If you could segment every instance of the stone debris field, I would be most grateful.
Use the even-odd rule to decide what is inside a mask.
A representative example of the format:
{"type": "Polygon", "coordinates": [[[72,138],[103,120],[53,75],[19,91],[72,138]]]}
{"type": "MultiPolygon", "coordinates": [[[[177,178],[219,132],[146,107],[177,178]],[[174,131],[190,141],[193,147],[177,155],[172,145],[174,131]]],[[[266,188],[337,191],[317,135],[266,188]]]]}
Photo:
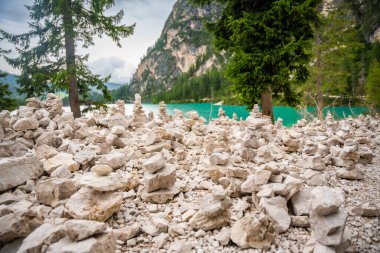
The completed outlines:
{"type": "Polygon", "coordinates": [[[335,121],[329,113],[324,121],[315,120],[311,122],[301,120],[291,128],[285,128],[280,119],[273,125],[269,119],[261,115],[258,106],[254,107],[249,117],[244,121],[226,117],[223,109],[219,109],[219,117],[208,124],[195,110],[184,114],[177,109],[174,116],[167,114],[165,102],[161,102],[158,115],[144,112],[140,96],[136,94],[133,112],[125,112],[124,101],[119,100],[114,107],[75,119],[71,112],[63,112],[61,99],[49,93],[45,102],[32,97],[15,112],[1,111],[0,116],[0,253],[16,252],[21,253],[47,252],[52,253],[119,252],[206,252],[302,252],[307,253],[380,252],[380,117],[362,116],[335,121]]]}

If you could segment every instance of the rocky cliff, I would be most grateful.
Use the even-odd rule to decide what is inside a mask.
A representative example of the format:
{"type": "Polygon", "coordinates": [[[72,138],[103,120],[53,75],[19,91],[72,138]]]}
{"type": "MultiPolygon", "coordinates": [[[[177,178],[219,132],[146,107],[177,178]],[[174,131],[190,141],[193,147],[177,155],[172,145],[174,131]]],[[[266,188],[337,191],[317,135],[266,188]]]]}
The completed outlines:
{"type": "Polygon", "coordinates": [[[186,0],[178,0],[175,4],[172,11],[165,24],[161,35],[153,47],[149,48],[146,55],[142,60],[135,73],[129,88],[130,94],[139,93],[147,95],[159,91],[169,89],[172,85],[172,81],[177,77],[184,73],[191,71],[193,75],[198,76],[204,73],[213,66],[218,68],[225,60],[224,55],[216,52],[212,45],[212,35],[205,30],[203,23],[212,21],[219,16],[221,9],[221,5],[213,4],[200,8],[191,4],[186,0]]]}

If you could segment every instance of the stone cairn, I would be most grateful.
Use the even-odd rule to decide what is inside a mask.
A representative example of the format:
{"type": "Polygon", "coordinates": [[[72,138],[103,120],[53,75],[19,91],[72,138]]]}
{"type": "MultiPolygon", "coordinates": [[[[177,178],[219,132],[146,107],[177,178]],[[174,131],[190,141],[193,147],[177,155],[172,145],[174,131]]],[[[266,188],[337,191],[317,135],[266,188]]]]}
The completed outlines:
{"type": "Polygon", "coordinates": [[[141,96],[139,94],[135,94],[135,99],[133,111],[132,121],[132,125],[135,127],[140,127],[144,124],[147,123],[148,119],[142,106],[141,100],[141,96]]]}
{"type": "Polygon", "coordinates": [[[223,118],[226,117],[226,114],[222,107],[220,107],[218,111],[218,116],[219,118],[223,118]]]}
{"type": "Polygon", "coordinates": [[[171,164],[167,164],[164,158],[161,153],[159,153],[145,160],[142,166],[145,170],[144,177],[144,191],[142,194],[142,199],[145,201],[162,204],[165,203],[171,199],[173,199],[176,194],[180,191],[174,187],[176,180],[176,170],[175,166],[171,164]]]}
{"type": "Polygon", "coordinates": [[[161,120],[165,123],[169,122],[171,120],[171,116],[167,113],[166,106],[166,105],[164,101],[161,101],[159,104],[159,112],[158,116],[160,120],[161,120]]]}

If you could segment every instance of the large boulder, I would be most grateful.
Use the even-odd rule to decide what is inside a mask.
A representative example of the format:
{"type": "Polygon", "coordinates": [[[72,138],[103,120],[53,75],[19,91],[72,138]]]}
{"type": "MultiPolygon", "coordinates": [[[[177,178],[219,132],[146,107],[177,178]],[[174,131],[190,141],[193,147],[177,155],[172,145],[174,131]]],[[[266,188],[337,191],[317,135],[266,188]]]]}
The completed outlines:
{"type": "Polygon", "coordinates": [[[7,190],[19,185],[24,184],[27,180],[39,178],[43,173],[43,168],[40,162],[36,156],[24,156],[18,158],[14,157],[10,158],[4,158],[0,159],[0,192],[7,190]]]}
{"type": "Polygon", "coordinates": [[[123,202],[123,194],[120,192],[100,192],[86,188],[87,187],[82,187],[79,191],[72,195],[65,205],[65,209],[67,213],[71,216],[76,219],[81,219],[101,221],[105,221],[115,213],[119,211],[123,202]]]}
{"type": "Polygon", "coordinates": [[[271,221],[269,217],[262,213],[256,213],[251,216],[246,216],[234,223],[231,229],[230,237],[232,241],[240,247],[243,248],[269,249],[271,245],[275,238],[274,230],[271,221]]]}

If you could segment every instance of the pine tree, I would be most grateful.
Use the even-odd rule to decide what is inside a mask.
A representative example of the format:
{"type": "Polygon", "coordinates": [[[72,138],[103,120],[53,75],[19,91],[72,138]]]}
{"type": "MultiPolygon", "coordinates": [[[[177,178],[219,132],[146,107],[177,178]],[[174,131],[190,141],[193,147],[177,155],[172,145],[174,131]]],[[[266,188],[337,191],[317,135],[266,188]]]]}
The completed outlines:
{"type": "Polygon", "coordinates": [[[77,0],[35,0],[32,5],[26,6],[33,21],[29,24],[30,32],[16,35],[0,30],[1,34],[8,40],[16,45],[16,49],[19,54],[18,58],[6,58],[9,64],[16,68],[21,69],[22,72],[18,80],[20,87],[19,92],[26,93],[28,97],[41,95],[48,91],[67,90],[69,94],[70,106],[75,118],[80,116],[80,103],[88,104],[89,93],[91,86],[103,92],[105,98],[110,99],[110,95],[104,83],[109,80],[110,76],[102,79],[99,75],[93,75],[85,65],[89,55],[80,56],[75,52],[79,46],[86,48],[94,44],[94,37],[108,35],[120,47],[120,39],[130,36],[133,32],[134,26],[119,25],[124,14],[122,10],[112,16],[107,16],[103,13],[114,5],[114,0],[93,0],[89,1],[77,0]]]}
{"type": "MultiPolygon", "coordinates": [[[[215,0],[225,4],[221,17],[216,23],[208,24],[208,28],[215,35],[215,45],[217,49],[229,51],[233,54],[229,62],[226,74],[232,82],[234,90],[241,100],[250,107],[261,100],[263,114],[271,117],[273,122],[273,110],[272,95],[282,98],[288,104],[295,105],[301,95],[296,93],[294,86],[304,82],[308,76],[308,70],[306,66],[311,58],[308,50],[311,46],[311,40],[314,36],[313,25],[319,22],[317,7],[320,2],[319,0],[270,0],[215,0]]],[[[211,0],[192,0],[196,3],[203,4],[212,2],[211,0]]]]}
{"type": "Polygon", "coordinates": [[[367,95],[366,97],[368,102],[372,108],[372,109],[376,107],[376,106],[380,106],[380,66],[379,61],[375,60],[371,63],[367,78],[366,87],[366,91],[367,95]]]}
{"type": "Polygon", "coordinates": [[[355,62],[358,52],[364,46],[358,30],[355,25],[354,17],[346,4],[340,3],[328,11],[325,10],[321,16],[322,21],[316,30],[316,40],[313,48],[314,54],[314,59],[311,66],[311,75],[308,81],[303,88],[304,94],[316,101],[318,114],[318,119],[323,119],[323,110],[324,104],[323,97],[326,95],[353,95],[348,94],[351,80],[351,67],[355,62]]]}
{"type": "MultiPolygon", "coordinates": [[[[0,80],[0,112],[3,110],[7,110],[11,111],[15,109],[17,106],[17,104],[16,99],[15,99],[11,97],[12,95],[11,91],[9,91],[9,85],[0,80]]],[[[7,73],[1,73],[0,71],[0,78],[3,78],[7,76],[7,73]]]]}

